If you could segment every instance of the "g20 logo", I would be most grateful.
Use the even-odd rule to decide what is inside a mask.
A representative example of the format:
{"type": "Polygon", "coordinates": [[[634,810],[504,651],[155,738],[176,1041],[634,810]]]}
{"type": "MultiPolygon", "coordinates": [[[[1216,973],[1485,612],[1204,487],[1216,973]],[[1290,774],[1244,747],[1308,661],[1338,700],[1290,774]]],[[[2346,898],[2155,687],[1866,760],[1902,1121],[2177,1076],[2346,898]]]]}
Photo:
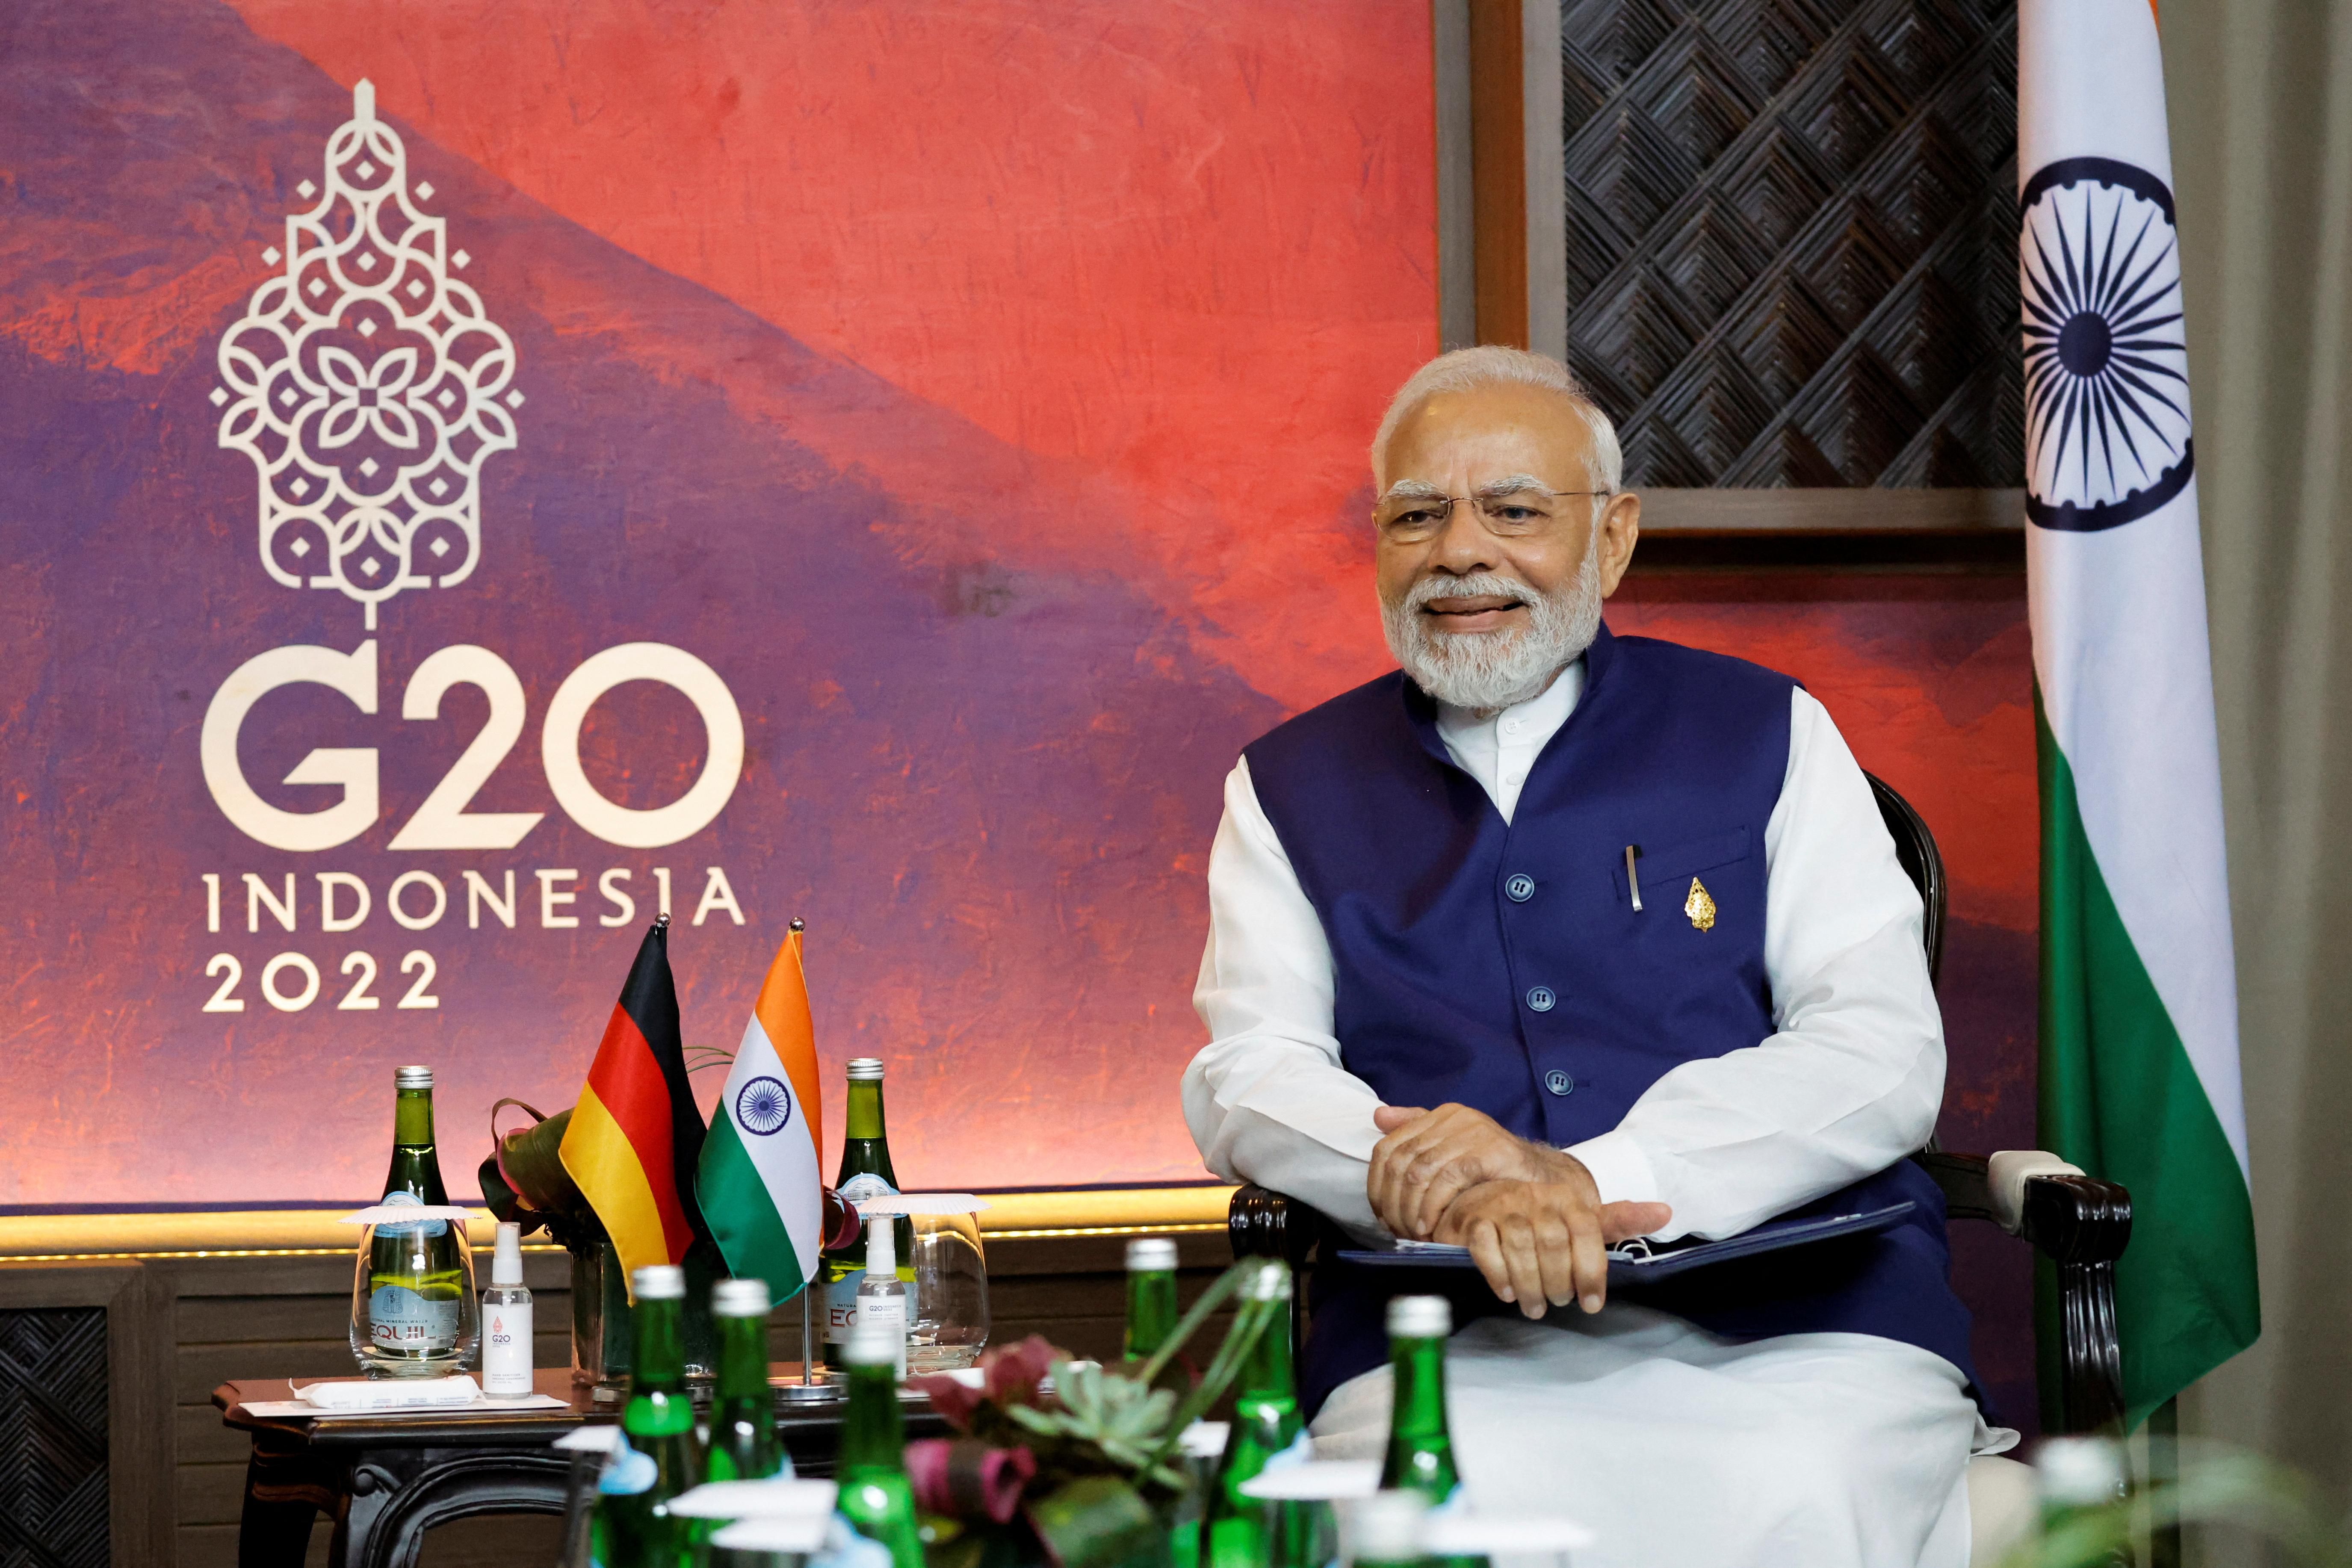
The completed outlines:
{"type": "MultiPolygon", "coordinates": [[[[557,805],[583,830],[615,846],[648,849],[677,843],[706,828],[727,805],[740,779],[745,745],[741,714],[723,680],[704,660],[670,645],[637,641],[607,648],[589,658],[562,681],[542,719],[541,768],[557,805]],[[672,686],[693,704],[707,733],[706,761],[686,795],[664,806],[643,809],[623,806],[599,793],[581,764],[579,743],[583,720],[599,697],[630,679],[672,686]]],[[[381,816],[379,752],[376,748],[314,747],[285,775],[284,784],[339,786],[342,795],[334,805],[309,812],[273,805],[251,787],[237,757],[238,737],[247,714],[265,695],[287,686],[315,682],[343,695],[362,715],[378,713],[380,685],[376,641],[371,638],[351,654],[312,644],[277,647],[247,659],[218,688],[208,707],[199,740],[202,771],[212,798],[230,822],[257,842],[286,851],[319,851],[347,843],[373,828],[381,816]]],[[[409,721],[436,721],[444,694],[458,684],[476,686],[489,701],[488,721],[387,845],[394,851],[512,848],[542,819],[543,812],[476,813],[467,807],[524,733],[528,703],[518,674],[499,655],[476,645],[457,645],[433,652],[411,675],[402,694],[401,717],[409,721]]]]}

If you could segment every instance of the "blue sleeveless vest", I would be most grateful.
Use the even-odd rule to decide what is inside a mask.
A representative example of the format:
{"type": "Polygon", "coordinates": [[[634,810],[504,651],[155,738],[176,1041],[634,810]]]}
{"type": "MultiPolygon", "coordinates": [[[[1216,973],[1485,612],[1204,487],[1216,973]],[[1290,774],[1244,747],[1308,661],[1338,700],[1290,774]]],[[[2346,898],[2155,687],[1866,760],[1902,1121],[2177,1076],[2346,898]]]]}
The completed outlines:
{"type": "MultiPolygon", "coordinates": [[[[1322,923],[1335,963],[1335,1030],[1345,1066],[1391,1104],[1465,1103],[1518,1135],[1562,1148],[1612,1130],[1647,1089],[1675,1065],[1754,1046],[1775,1031],[1763,952],[1767,886],[1763,836],[1786,775],[1793,681],[1747,662],[1646,638],[1614,638],[1604,626],[1587,655],[1585,688],[1573,712],[1535,761],[1508,825],[1476,781],[1451,762],[1425,693],[1395,672],[1288,721],[1244,750],[1255,793],[1322,923]],[[1713,926],[1704,931],[1684,911],[1696,881],[1713,902],[1713,926]],[[1626,846],[1635,846],[1643,910],[1633,910],[1624,870],[1626,846]]],[[[1950,1290],[1943,1201],[1931,1178],[1907,1161],[1795,1212],[1833,1214],[1914,1200],[1910,1222],[1874,1237],[1700,1270],[1637,1298],[1731,1338],[1839,1330],[1893,1338],[1943,1355],[1974,1383],[1967,1312],[1950,1290]]],[[[1405,1290],[1452,1295],[1457,1319],[1508,1310],[1474,1274],[1366,1269],[1333,1263],[1318,1268],[1301,1373],[1301,1399],[1310,1415],[1338,1384],[1385,1361],[1384,1300],[1405,1290]]]]}

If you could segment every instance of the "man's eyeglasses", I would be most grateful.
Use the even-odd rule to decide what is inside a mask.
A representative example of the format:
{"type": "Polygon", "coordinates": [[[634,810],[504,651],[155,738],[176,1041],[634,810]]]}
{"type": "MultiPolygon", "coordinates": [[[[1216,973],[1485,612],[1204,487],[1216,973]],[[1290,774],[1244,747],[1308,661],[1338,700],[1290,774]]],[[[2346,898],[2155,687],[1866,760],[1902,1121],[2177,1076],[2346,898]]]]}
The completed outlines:
{"type": "Polygon", "coordinates": [[[1407,493],[1387,496],[1374,508],[1373,521],[1384,537],[1401,542],[1420,542],[1437,536],[1447,525],[1457,504],[1469,503],[1488,532],[1498,538],[1518,538],[1538,533],[1553,526],[1567,510],[1560,503],[1569,500],[1606,498],[1617,492],[1608,490],[1557,491],[1535,486],[1520,486],[1507,491],[1459,497],[1407,493]]]}

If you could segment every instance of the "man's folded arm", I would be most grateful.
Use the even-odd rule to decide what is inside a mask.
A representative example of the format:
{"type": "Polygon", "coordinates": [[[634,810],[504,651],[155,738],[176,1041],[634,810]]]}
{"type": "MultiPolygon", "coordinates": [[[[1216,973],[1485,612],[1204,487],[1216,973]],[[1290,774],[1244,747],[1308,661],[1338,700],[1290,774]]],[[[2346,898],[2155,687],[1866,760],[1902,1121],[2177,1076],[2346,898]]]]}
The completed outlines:
{"type": "Polygon", "coordinates": [[[1213,847],[1208,874],[1211,926],[1193,1002],[1212,1037],[1183,1075],[1182,1098],[1186,1120],[1207,1166],[1223,1178],[1255,1182],[1301,1199],[1364,1237],[1385,1234],[1372,1216],[1365,1186],[1370,1154],[1381,1135],[1371,1117],[1381,1101],[1369,1085],[1344,1069],[1333,1028],[1333,967],[1323,930],[1258,802],[1244,761],[1227,777],[1224,815],[1213,847]]]}
{"type": "Polygon", "coordinates": [[[1945,1058],[1941,1024],[1921,944],[1922,905],[1895,857],[1866,779],[1822,706],[1801,689],[1793,694],[1789,769],[1765,838],[1769,888],[1765,959],[1778,1030],[1758,1046],[1683,1064],[1658,1079],[1612,1131],[1570,1149],[1593,1173],[1603,1201],[1664,1201],[1675,1213],[1665,1236],[1727,1237],[1892,1165],[1927,1142],[1942,1097],[1945,1058]]]}

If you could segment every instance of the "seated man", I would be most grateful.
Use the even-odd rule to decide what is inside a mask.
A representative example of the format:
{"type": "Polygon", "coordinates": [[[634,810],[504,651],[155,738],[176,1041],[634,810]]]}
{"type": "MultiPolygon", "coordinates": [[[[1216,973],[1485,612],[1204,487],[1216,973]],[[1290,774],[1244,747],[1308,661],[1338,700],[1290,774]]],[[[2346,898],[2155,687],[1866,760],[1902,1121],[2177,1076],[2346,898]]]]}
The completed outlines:
{"type": "MultiPolygon", "coordinates": [[[[1388,644],[1402,668],[1291,720],[1249,746],[1231,773],[1208,872],[1212,926],[1194,1001],[1213,1037],[1184,1076],[1185,1115],[1210,1168],[1294,1195],[1354,1232],[1465,1244],[1484,1278],[1460,1272],[1448,1379],[1458,1466],[1474,1503],[1575,1516],[1601,1536],[1580,1563],[1959,1568],[1968,1559],[1967,1458],[2015,1440],[1986,1427],[1971,1401],[1967,1313],[1949,1291],[1941,1196],[1906,1156],[1927,1142],[1942,1095],[1944,1045],[1921,942],[1922,910],[1858,767],[1823,708],[1790,679],[1727,657],[1610,633],[1600,615],[1633,555],[1639,520],[1610,423],[1556,360],[1483,347],[1434,360],[1400,390],[1372,444],[1378,593],[1388,644]],[[1910,1220],[1874,1237],[1695,1272],[1639,1301],[1609,1300],[1604,1247],[1629,1237],[1728,1237],[1790,1210],[1846,1211],[1914,1200],[1910,1220]]],[[[1434,1289],[1431,1276],[1328,1265],[1318,1270],[1300,1383],[1320,1456],[1376,1457],[1390,1415],[1381,1310],[1391,1292],[1434,1289]]]]}

